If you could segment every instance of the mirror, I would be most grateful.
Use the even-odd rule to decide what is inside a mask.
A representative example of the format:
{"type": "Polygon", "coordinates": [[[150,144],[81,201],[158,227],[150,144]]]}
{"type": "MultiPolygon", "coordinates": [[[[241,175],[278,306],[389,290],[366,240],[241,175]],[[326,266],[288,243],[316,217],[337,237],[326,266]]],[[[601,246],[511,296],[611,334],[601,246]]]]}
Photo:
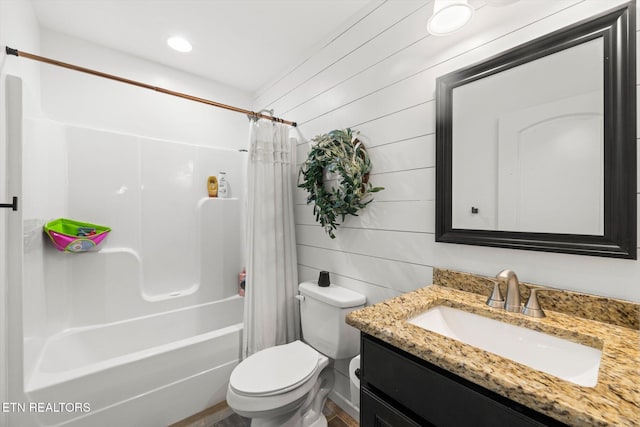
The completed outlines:
{"type": "Polygon", "coordinates": [[[636,259],[636,107],[635,32],[633,3],[532,41],[485,61],[438,78],[436,93],[436,241],[636,259]]]}

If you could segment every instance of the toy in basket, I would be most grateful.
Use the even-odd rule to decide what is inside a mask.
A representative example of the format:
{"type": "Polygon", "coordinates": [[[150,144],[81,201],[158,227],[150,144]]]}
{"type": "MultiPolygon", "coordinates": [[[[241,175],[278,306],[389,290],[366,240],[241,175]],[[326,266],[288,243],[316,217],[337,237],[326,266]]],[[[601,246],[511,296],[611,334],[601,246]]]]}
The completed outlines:
{"type": "Polygon", "coordinates": [[[109,227],[71,220],[63,218],[59,218],[44,225],[43,230],[50,238],[55,248],[60,251],[71,252],[85,252],[95,248],[103,241],[111,230],[109,227]]]}

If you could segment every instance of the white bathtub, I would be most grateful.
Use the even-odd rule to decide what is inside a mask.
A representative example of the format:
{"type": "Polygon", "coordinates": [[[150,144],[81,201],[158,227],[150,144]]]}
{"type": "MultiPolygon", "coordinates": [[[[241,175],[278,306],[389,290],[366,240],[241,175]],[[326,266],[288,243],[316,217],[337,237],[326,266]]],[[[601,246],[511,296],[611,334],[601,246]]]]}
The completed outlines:
{"type": "Polygon", "coordinates": [[[243,298],[236,296],[215,302],[109,324],[67,330],[50,338],[44,346],[34,372],[28,380],[25,389],[29,402],[40,403],[50,402],[84,404],[81,410],[67,411],[34,411],[39,425],[145,427],[165,426],[224,400],[229,377],[232,370],[239,361],[242,329],[243,298]]]}

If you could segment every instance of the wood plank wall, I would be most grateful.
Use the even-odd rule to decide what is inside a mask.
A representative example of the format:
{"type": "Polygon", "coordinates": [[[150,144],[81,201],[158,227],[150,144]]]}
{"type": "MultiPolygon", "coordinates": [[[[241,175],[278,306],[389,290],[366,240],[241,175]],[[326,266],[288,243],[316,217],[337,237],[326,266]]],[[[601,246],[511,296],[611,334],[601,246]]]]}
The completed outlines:
{"type": "MultiPolygon", "coordinates": [[[[370,304],[431,283],[433,267],[449,268],[492,276],[505,267],[514,269],[523,281],[640,302],[640,262],[636,261],[436,243],[434,238],[435,188],[435,80],[438,76],[482,60],[528,41],[622,4],[623,0],[523,0],[506,7],[492,7],[479,0],[471,1],[477,10],[470,24],[458,33],[445,37],[429,36],[425,25],[432,12],[432,1],[391,0],[372,3],[368,9],[310,53],[296,66],[261,91],[255,102],[256,108],[274,108],[277,116],[297,121],[300,127],[291,133],[298,138],[298,162],[303,162],[309,147],[308,142],[313,136],[338,128],[350,127],[359,131],[370,153],[373,164],[372,183],[386,188],[359,217],[348,218],[338,231],[336,240],[331,240],[314,221],[311,207],[305,205],[306,193],[298,189],[295,210],[299,272],[300,280],[315,280],[320,270],[331,271],[333,282],[365,294],[370,304]]],[[[348,386],[343,377],[337,381],[336,389],[348,386]]]]}
{"type": "Polygon", "coordinates": [[[620,0],[523,0],[506,7],[492,7],[479,0],[473,3],[477,8],[473,21],[461,31],[446,37],[431,37],[426,31],[426,22],[432,11],[431,1],[390,0],[375,3],[349,26],[326,42],[300,64],[263,91],[256,101],[256,106],[274,108],[278,116],[295,120],[301,125],[292,134],[299,138],[298,161],[305,159],[309,138],[336,128],[350,127],[359,131],[371,155],[373,164],[372,183],[386,188],[359,217],[349,217],[338,231],[336,240],[331,240],[314,221],[311,207],[305,204],[306,193],[298,189],[295,210],[300,279],[314,279],[320,269],[329,269],[335,282],[363,292],[371,303],[431,283],[432,267],[451,268],[489,275],[507,267],[515,269],[522,280],[562,288],[640,301],[640,265],[635,261],[434,243],[435,175],[434,89],[437,76],[484,59],[532,39],[604,11],[624,2],[620,0]],[[615,271],[616,281],[607,279],[615,271]]]}

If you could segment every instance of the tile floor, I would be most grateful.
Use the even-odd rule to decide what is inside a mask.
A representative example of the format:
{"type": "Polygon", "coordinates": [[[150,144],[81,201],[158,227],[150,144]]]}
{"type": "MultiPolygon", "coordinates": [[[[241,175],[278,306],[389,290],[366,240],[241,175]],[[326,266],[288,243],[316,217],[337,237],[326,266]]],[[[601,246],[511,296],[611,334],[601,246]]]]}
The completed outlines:
{"type": "MultiPolygon", "coordinates": [[[[250,427],[250,420],[234,413],[225,402],[221,403],[168,427],[250,427]]],[[[328,422],[328,427],[359,427],[358,422],[351,417],[332,401],[328,399],[323,409],[323,412],[328,422]]]]}

